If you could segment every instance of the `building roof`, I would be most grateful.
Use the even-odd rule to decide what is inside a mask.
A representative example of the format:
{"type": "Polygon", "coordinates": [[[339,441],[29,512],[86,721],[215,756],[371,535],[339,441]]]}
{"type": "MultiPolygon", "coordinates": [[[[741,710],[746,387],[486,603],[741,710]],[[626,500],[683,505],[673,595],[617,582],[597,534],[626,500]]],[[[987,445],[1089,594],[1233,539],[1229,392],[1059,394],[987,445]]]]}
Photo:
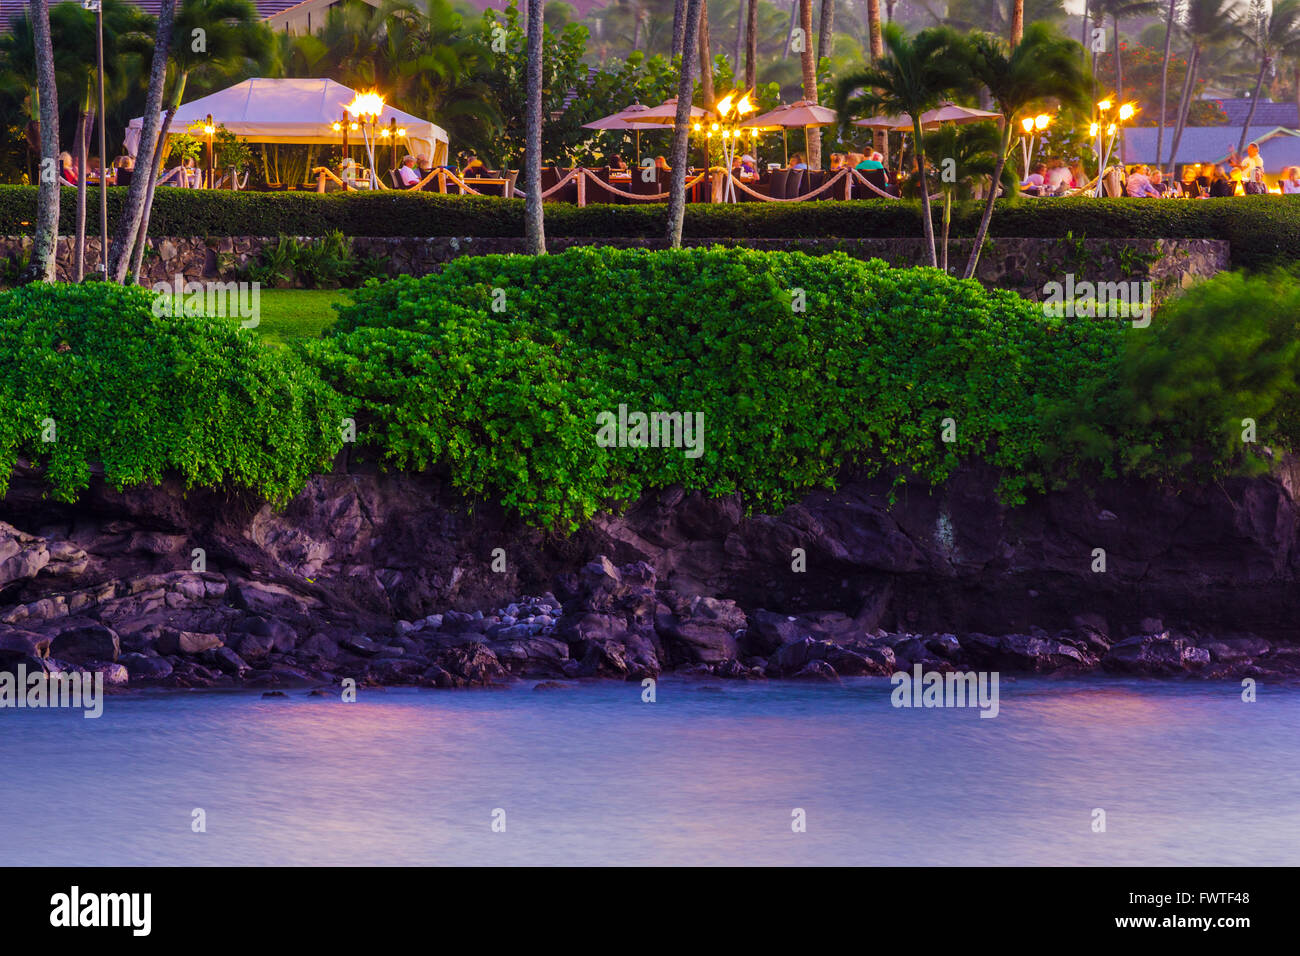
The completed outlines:
{"type": "MultiPolygon", "coordinates": [[[[1241,126],[1214,126],[1210,127],[1187,127],[1183,132],[1174,164],[1221,162],[1237,147],[1241,132],[1241,126]]],[[[1300,135],[1286,128],[1255,125],[1249,128],[1246,143],[1258,143],[1267,174],[1275,174],[1290,166],[1300,166],[1300,135]]],[[[1135,127],[1124,130],[1124,147],[1121,157],[1125,163],[1156,163],[1157,127],[1135,127]]],[[[1164,162],[1168,164],[1174,129],[1166,126],[1164,134],[1164,162]]]]}
{"type": "MultiPolygon", "coordinates": [[[[1276,127],[1300,128],[1300,110],[1295,102],[1276,102],[1261,96],[1251,121],[1253,125],[1276,127]]],[[[1248,98],[1218,100],[1227,115],[1228,125],[1235,125],[1239,128],[1245,121],[1250,111],[1252,100],[1248,98]]]]}

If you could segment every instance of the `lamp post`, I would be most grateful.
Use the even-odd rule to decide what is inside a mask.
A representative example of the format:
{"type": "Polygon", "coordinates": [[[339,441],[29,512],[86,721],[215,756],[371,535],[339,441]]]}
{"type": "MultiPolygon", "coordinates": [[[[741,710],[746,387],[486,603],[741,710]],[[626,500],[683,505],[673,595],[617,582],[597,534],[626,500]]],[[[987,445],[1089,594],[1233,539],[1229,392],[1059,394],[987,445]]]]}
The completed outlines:
{"type": "Polygon", "coordinates": [[[1050,124],[1053,118],[1050,114],[1043,113],[1036,116],[1028,116],[1023,118],[1021,122],[1023,133],[1021,138],[1022,156],[1024,167],[1024,178],[1028,177],[1035,147],[1034,138],[1036,134],[1041,134],[1050,124]]]}
{"type": "Polygon", "coordinates": [[[723,201],[733,203],[737,201],[736,191],[731,172],[737,148],[740,144],[743,133],[741,126],[746,116],[757,109],[751,101],[749,92],[733,91],[718,101],[714,108],[719,122],[711,124],[706,140],[716,133],[721,138],[725,183],[723,194],[723,201]]]}
{"type": "Polygon", "coordinates": [[[372,191],[378,190],[378,182],[375,170],[375,144],[378,119],[384,108],[384,100],[376,91],[367,93],[358,93],[352,102],[347,105],[346,110],[354,120],[353,127],[360,126],[369,162],[371,187],[372,191]]]}
{"type": "Polygon", "coordinates": [[[1108,98],[1097,103],[1098,121],[1091,124],[1090,135],[1096,144],[1095,150],[1099,160],[1098,171],[1098,182],[1095,195],[1099,197],[1104,193],[1104,176],[1112,155],[1115,141],[1123,124],[1132,118],[1138,112],[1134,103],[1125,103],[1119,106],[1114,119],[1107,121],[1107,117],[1114,105],[1108,98]]]}

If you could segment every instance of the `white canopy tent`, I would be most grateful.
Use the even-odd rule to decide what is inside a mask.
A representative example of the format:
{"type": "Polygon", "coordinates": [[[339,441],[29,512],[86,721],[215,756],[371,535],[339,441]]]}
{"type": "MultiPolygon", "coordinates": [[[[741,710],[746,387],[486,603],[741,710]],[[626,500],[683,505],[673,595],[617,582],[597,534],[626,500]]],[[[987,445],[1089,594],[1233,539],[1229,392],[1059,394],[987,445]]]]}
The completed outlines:
{"type": "MultiPolygon", "coordinates": [[[[173,119],[171,130],[178,133],[205,121],[207,116],[240,138],[253,143],[309,144],[343,144],[345,131],[336,131],[333,125],[340,123],[345,107],[357,94],[351,89],[330,79],[284,79],[252,78],[223,90],[181,105],[173,119]]],[[[446,131],[431,122],[386,105],[378,120],[379,127],[386,127],[394,117],[398,126],[406,130],[405,145],[412,154],[432,159],[433,166],[446,163],[449,145],[446,131]]],[[[136,155],[143,122],[142,118],[131,119],[125,134],[125,147],[132,156],[136,155]]],[[[359,145],[363,139],[360,131],[352,131],[345,135],[351,144],[359,145]]]]}

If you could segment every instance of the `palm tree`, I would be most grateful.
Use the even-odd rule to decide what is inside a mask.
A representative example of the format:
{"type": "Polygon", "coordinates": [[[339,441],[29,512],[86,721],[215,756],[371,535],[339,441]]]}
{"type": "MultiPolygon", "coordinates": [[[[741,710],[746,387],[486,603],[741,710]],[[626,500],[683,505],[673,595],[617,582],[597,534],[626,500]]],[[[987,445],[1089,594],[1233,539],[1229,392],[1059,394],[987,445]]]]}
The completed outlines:
{"type": "Polygon", "coordinates": [[[1238,34],[1238,20],[1234,9],[1236,0],[1188,0],[1185,21],[1183,28],[1190,40],[1190,51],[1179,104],[1169,162],[1171,169],[1175,164],[1178,148],[1190,109],[1198,75],[1202,51],[1208,46],[1233,37],[1238,34]]]}
{"type": "Polygon", "coordinates": [[[542,111],[544,0],[527,0],[527,73],[524,171],[525,185],[525,232],[527,253],[534,255],[546,254],[541,178],[542,150],[542,111]]]}
{"type": "Polygon", "coordinates": [[[1277,57],[1289,57],[1300,55],[1300,0],[1276,0],[1270,11],[1261,7],[1256,9],[1252,29],[1246,31],[1246,40],[1259,52],[1260,64],[1251,98],[1251,105],[1244,122],[1237,150],[1240,152],[1245,149],[1248,132],[1254,117],[1265,75],[1269,70],[1277,57]]]}
{"type": "Polygon", "coordinates": [[[870,54],[872,61],[883,56],[884,49],[883,45],[880,0],[867,0],[867,10],[870,54]]]}
{"type": "Polygon", "coordinates": [[[746,38],[745,73],[744,86],[745,90],[752,90],[755,86],[757,81],[758,17],[758,0],[748,0],[747,7],[746,38]]]}
{"type": "Polygon", "coordinates": [[[1116,95],[1122,102],[1124,99],[1124,88],[1122,66],[1122,54],[1120,32],[1120,20],[1149,16],[1158,13],[1160,8],[1158,0],[1093,0],[1094,16],[1097,22],[1104,25],[1107,16],[1112,20],[1113,32],[1116,95]]]}
{"type": "Polygon", "coordinates": [[[709,28],[708,9],[707,0],[704,0],[700,13],[700,20],[698,28],[698,37],[701,89],[704,107],[711,110],[716,102],[713,77],[713,66],[709,28]]]}
{"type": "MultiPolygon", "coordinates": [[[[157,132],[159,128],[166,72],[175,17],[176,0],[162,0],[158,21],[136,165],[137,172],[156,164],[157,132]]],[[[135,175],[129,187],[126,202],[111,244],[108,262],[111,280],[123,284],[131,261],[136,238],[145,210],[145,199],[148,182],[144,176],[135,175]]]]}
{"type": "Polygon", "coordinates": [[[835,11],[834,0],[821,0],[819,23],[819,36],[816,54],[818,59],[831,57],[833,51],[834,33],[834,17],[835,11]]]}
{"type": "Polygon", "coordinates": [[[890,22],[881,30],[886,52],[864,70],[842,77],[837,85],[835,98],[842,128],[854,116],[907,113],[912,119],[914,151],[922,202],[921,217],[931,266],[938,265],[928,186],[923,172],[926,164],[924,142],[920,122],[921,114],[935,107],[949,94],[968,85],[969,74],[965,66],[965,42],[959,34],[947,27],[926,28],[909,39],[897,24],[890,22]]]}
{"type": "MultiPolygon", "coordinates": [[[[951,179],[942,175],[938,176],[938,187],[943,198],[943,219],[940,268],[948,272],[948,243],[951,219],[951,211],[954,199],[970,197],[975,183],[985,180],[992,182],[997,169],[1002,135],[993,123],[977,123],[963,126],[944,124],[938,131],[925,135],[926,154],[952,160],[957,176],[951,179]]],[[[1004,164],[1001,179],[1002,184],[1008,191],[1016,189],[1015,172],[1004,164]]]]}
{"type": "Polygon", "coordinates": [[[1024,21],[1024,0],[1011,0],[1012,4],[1010,32],[1010,43],[1013,48],[1020,43],[1023,37],[1024,21]]]}
{"type": "Polygon", "coordinates": [[[131,268],[133,281],[137,281],[140,272],[155,189],[171,124],[181,104],[187,82],[192,72],[201,68],[220,71],[248,59],[256,60],[265,56],[271,45],[271,34],[261,23],[257,9],[250,0],[184,0],[176,15],[170,57],[176,78],[158,136],[158,151],[148,169],[148,183],[131,268]],[[201,45],[193,41],[199,34],[205,38],[201,45]]]}
{"type": "Polygon", "coordinates": [[[37,216],[31,260],[24,274],[26,280],[52,282],[56,274],[56,258],[60,205],[60,191],[58,177],[58,115],[57,92],[48,0],[33,0],[30,6],[32,33],[34,45],[40,131],[40,154],[37,216]]]}
{"type": "MultiPolygon", "coordinates": [[[[803,99],[814,104],[818,101],[817,80],[817,61],[812,42],[812,0],[799,0],[800,25],[803,35],[803,47],[800,54],[802,73],[803,99]]],[[[820,129],[816,127],[807,127],[805,133],[807,154],[806,161],[809,169],[819,169],[821,165],[821,142],[820,129]]]]}
{"type": "MultiPolygon", "coordinates": [[[[1015,116],[1030,106],[1046,100],[1055,100],[1061,107],[1085,110],[1089,103],[1090,80],[1084,70],[1076,43],[1046,23],[1034,22],[1027,27],[1022,41],[1010,50],[1004,41],[990,34],[974,33],[969,38],[969,68],[973,76],[986,88],[1002,117],[1002,143],[992,183],[999,184],[1015,130],[1015,116]]],[[[989,194],[964,274],[964,278],[973,278],[992,215],[998,191],[995,184],[989,194]]]]}
{"type": "Polygon", "coordinates": [[[1157,137],[1156,166],[1162,169],[1164,131],[1167,121],[1168,72],[1171,60],[1174,21],[1180,0],[1169,0],[1165,23],[1165,32],[1161,76],[1160,108],[1157,123],[1157,137]]]}
{"type": "MultiPolygon", "coordinates": [[[[685,185],[690,124],[690,112],[694,89],[694,58],[683,55],[680,68],[675,118],[674,137],[670,155],[671,177],[667,232],[666,238],[671,248],[680,248],[685,204],[685,185]]],[[[684,49],[689,50],[695,45],[701,17],[701,9],[707,0],[687,0],[683,18],[684,49]]]]}
{"type": "Polygon", "coordinates": [[[683,49],[686,0],[674,0],[674,9],[672,33],[672,49],[669,57],[681,54],[683,49]]]}

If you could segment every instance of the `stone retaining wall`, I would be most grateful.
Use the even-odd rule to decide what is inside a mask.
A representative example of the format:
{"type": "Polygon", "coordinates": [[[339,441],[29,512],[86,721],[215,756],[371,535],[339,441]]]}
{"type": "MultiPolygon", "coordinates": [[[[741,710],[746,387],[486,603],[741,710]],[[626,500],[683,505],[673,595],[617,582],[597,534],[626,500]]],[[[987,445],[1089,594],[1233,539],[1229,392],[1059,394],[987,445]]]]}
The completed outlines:
{"type": "MultiPolygon", "coordinates": [[[[1155,299],[1229,267],[1229,244],[1226,240],[1171,239],[994,238],[988,242],[976,275],[985,284],[1012,289],[1031,298],[1041,298],[1045,283],[1064,282],[1068,273],[1078,282],[1153,281],[1155,299]]],[[[233,270],[256,258],[264,245],[277,239],[236,235],[232,237],[163,237],[151,239],[144,270],[149,283],[173,280],[178,273],[190,280],[233,278],[233,270]]],[[[354,251],[359,255],[387,259],[391,274],[426,274],[458,256],[524,252],[523,238],[482,237],[354,238],[354,251]]],[[[685,239],[685,245],[725,245],[767,250],[795,250],[818,254],[838,250],[859,258],[880,258],[896,266],[923,265],[928,259],[923,238],[791,239],[685,239]]],[[[555,237],[547,245],[555,253],[571,246],[597,244],[623,247],[664,248],[663,240],[641,239],[555,237]]],[[[10,259],[30,249],[31,237],[0,237],[0,254],[10,259]]],[[[950,272],[962,271],[972,240],[952,240],[949,251],[950,272]]],[[[61,239],[58,256],[59,279],[67,279],[72,264],[71,240],[61,239]]],[[[87,262],[91,272],[99,260],[99,241],[88,237],[87,262]]]]}

